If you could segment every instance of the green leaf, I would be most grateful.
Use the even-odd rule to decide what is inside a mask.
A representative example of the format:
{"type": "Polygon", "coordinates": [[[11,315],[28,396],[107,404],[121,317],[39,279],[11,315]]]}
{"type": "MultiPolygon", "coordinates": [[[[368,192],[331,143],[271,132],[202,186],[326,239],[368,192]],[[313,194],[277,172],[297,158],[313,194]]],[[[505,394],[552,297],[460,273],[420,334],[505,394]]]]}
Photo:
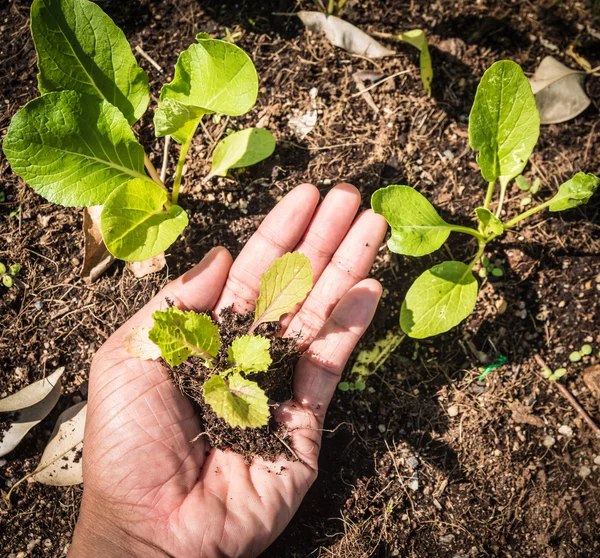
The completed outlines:
{"type": "Polygon", "coordinates": [[[586,204],[597,189],[600,183],[600,179],[594,175],[579,172],[569,180],[561,185],[558,192],[549,202],[549,209],[552,213],[576,207],[583,204],[586,204]]]}
{"type": "Polygon", "coordinates": [[[124,34],[97,4],[84,0],[34,0],[31,9],[31,30],[38,58],[38,87],[42,94],[54,91],[73,90],[105,99],[120,110],[130,124],[136,122],[146,111],[149,100],[148,77],[136,61],[124,34]]]}
{"type": "MultiPolygon", "coordinates": [[[[255,104],[258,92],[258,79],[254,65],[246,53],[237,46],[224,41],[198,37],[198,43],[192,45],[180,55],[176,65],[174,79],[162,88],[157,112],[161,130],[165,128],[166,111],[160,105],[167,99],[171,99],[194,108],[204,114],[215,112],[232,116],[239,116],[249,111],[255,104]]],[[[202,115],[198,117],[191,117],[185,130],[195,129],[202,115]]],[[[185,136],[184,132],[178,132],[172,136],[183,144],[190,136],[185,136]]],[[[183,127],[180,120],[170,128],[183,127]]],[[[158,137],[162,134],[156,124],[158,137]]]]}
{"type": "Polygon", "coordinates": [[[164,311],[157,311],[153,313],[154,325],[148,334],[149,339],[160,347],[162,356],[170,365],[175,366],[179,365],[192,355],[199,356],[209,361],[216,356],[221,346],[218,328],[208,315],[191,312],[182,311],[175,307],[171,307],[164,311]]]}
{"type": "Polygon", "coordinates": [[[511,61],[500,61],[493,64],[485,73],[479,84],[469,119],[469,137],[471,148],[479,152],[477,158],[482,174],[486,181],[493,182],[499,179],[503,185],[521,173],[526,164],[539,136],[540,118],[530,84],[519,65],[511,61]]]}
{"type": "Polygon", "coordinates": [[[525,178],[523,175],[519,175],[514,179],[517,184],[520,190],[524,191],[528,191],[531,187],[529,183],[525,178]]]}
{"type": "Polygon", "coordinates": [[[491,235],[499,235],[504,232],[504,228],[501,220],[498,218],[491,212],[487,209],[483,207],[480,207],[475,210],[478,219],[482,225],[482,233],[487,237],[491,235]]]}
{"type": "Polygon", "coordinates": [[[261,277],[260,293],[256,303],[255,320],[249,332],[250,334],[259,324],[276,321],[284,314],[291,311],[297,304],[303,301],[313,285],[313,274],[309,259],[304,255],[298,252],[293,252],[276,259],[267,271],[261,277]]]}
{"type": "Polygon", "coordinates": [[[413,188],[406,186],[392,185],[376,191],[372,197],[371,204],[374,212],[382,215],[390,224],[392,231],[388,246],[393,252],[405,255],[416,256],[422,256],[430,253],[440,248],[447,239],[453,227],[443,220],[429,201],[413,188]]]}
{"type": "Polygon", "coordinates": [[[154,124],[156,137],[171,136],[180,143],[184,143],[186,139],[194,134],[199,121],[206,112],[198,107],[187,105],[173,99],[167,98],[158,104],[154,117],[154,124]]]}
{"type": "Polygon", "coordinates": [[[247,373],[255,373],[267,371],[272,362],[269,351],[271,344],[270,340],[261,336],[251,335],[245,335],[235,339],[228,348],[228,362],[233,366],[247,373]]]}
{"type": "Polygon", "coordinates": [[[227,377],[227,383],[219,374],[213,374],[202,386],[205,401],[219,417],[223,419],[232,427],[257,428],[268,425],[270,415],[267,396],[257,383],[244,378],[238,373],[233,373],[227,377]]]}
{"type": "Polygon", "coordinates": [[[412,45],[420,51],[420,73],[423,86],[429,96],[432,94],[431,85],[433,77],[433,72],[431,58],[425,33],[422,29],[415,29],[406,32],[399,35],[400,40],[412,45]]]}
{"type": "Polygon", "coordinates": [[[103,238],[107,248],[115,257],[128,261],[144,261],[161,253],[175,241],[188,224],[188,218],[184,210],[179,206],[170,204],[166,190],[151,180],[134,179],[118,188],[106,199],[101,215],[101,229],[103,238]]]}
{"type": "Polygon", "coordinates": [[[447,331],[461,322],[473,311],[476,303],[478,291],[478,284],[471,271],[471,267],[461,262],[453,261],[446,261],[431,268],[418,277],[409,290],[401,309],[400,324],[403,331],[411,337],[420,339],[440,334],[447,331]]]}
{"type": "Polygon", "coordinates": [[[364,349],[359,352],[353,365],[351,371],[351,376],[366,377],[376,373],[389,357],[395,350],[405,337],[405,335],[400,333],[396,327],[387,332],[385,337],[376,341],[371,349],[368,350],[364,349]]]}
{"type": "Polygon", "coordinates": [[[225,177],[230,169],[246,167],[257,163],[267,158],[274,152],[276,143],[271,131],[259,128],[249,128],[231,134],[219,142],[216,147],[213,154],[211,176],[220,176],[225,177]]]}
{"type": "Polygon", "coordinates": [[[72,91],[62,91],[45,95],[29,102],[13,117],[3,144],[3,150],[15,173],[22,177],[34,190],[49,201],[65,206],[84,207],[103,204],[114,189],[134,178],[146,178],[144,171],[144,152],[120,111],[107,102],[96,97],[72,91]]]}

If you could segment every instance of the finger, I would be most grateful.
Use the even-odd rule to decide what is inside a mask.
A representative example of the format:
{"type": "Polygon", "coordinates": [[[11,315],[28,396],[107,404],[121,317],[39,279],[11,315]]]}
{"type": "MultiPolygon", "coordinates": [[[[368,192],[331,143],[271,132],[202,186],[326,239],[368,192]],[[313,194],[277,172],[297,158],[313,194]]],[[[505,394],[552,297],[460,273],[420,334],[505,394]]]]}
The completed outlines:
{"type": "MultiPolygon", "coordinates": [[[[317,209],[312,220],[303,237],[295,249],[309,258],[313,274],[313,281],[316,282],[330,261],[333,255],[348,232],[359,208],[361,199],[359,191],[353,186],[349,184],[339,184],[330,191],[317,209]]],[[[283,330],[287,328],[295,313],[291,312],[281,321],[283,330]]]]}
{"type": "Polygon", "coordinates": [[[367,279],[352,287],[335,308],[321,331],[301,358],[298,363],[294,377],[294,397],[303,407],[312,409],[320,424],[323,423],[326,410],[336,388],[345,365],[355,346],[369,325],[376,309],[382,291],[380,283],[373,279],[367,279]]]}
{"type": "Polygon", "coordinates": [[[310,184],[304,184],[295,188],[283,198],[267,216],[236,259],[231,269],[221,297],[217,304],[217,312],[233,304],[236,311],[244,313],[253,310],[259,292],[261,275],[267,270],[275,259],[294,249],[302,237],[312,218],[320,196],[318,189],[310,184]]]}
{"type": "Polygon", "coordinates": [[[321,329],[332,311],[345,294],[355,285],[367,276],[386,233],[388,223],[380,216],[368,209],[359,216],[334,255],[301,308],[289,325],[286,331],[285,336],[299,336],[303,346],[307,346],[321,329]]]}

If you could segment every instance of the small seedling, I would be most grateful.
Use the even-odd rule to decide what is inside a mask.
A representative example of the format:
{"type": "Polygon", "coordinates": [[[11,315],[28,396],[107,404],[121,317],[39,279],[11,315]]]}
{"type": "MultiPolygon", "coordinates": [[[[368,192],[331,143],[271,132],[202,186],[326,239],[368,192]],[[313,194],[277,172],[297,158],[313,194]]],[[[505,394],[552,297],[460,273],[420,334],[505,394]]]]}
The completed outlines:
{"type": "Polygon", "coordinates": [[[7,288],[11,288],[14,284],[14,277],[22,270],[21,265],[17,263],[13,263],[7,270],[6,265],[0,262],[0,277],[3,285],[7,288]]]}
{"type": "MultiPolygon", "coordinates": [[[[137,62],[123,33],[98,5],[87,0],[34,0],[31,7],[31,30],[37,54],[39,97],[26,104],[13,118],[3,143],[3,150],[13,170],[45,199],[66,207],[103,206],[100,227],[107,248],[117,258],[129,261],[143,261],[160,254],[178,238],[188,224],[188,216],[178,203],[185,162],[198,126],[205,115],[241,116],[251,110],[258,98],[258,78],[254,65],[246,53],[229,42],[211,39],[205,32],[196,36],[197,42],[181,53],[176,64],[174,80],[163,86],[154,115],[155,137],[172,136],[181,146],[171,190],[164,184],[131,128],[148,109],[150,94],[147,75],[137,62]]],[[[254,164],[271,155],[276,144],[267,130],[250,129],[233,134],[217,145],[211,175],[225,176],[230,169],[254,164]]]]}
{"type": "Polygon", "coordinates": [[[417,278],[406,294],[400,313],[400,324],[404,332],[415,338],[425,338],[445,332],[462,322],[474,309],[478,295],[478,284],[472,270],[481,259],[488,244],[529,217],[547,208],[553,213],[586,204],[598,187],[600,180],[592,174],[579,172],[559,187],[558,191],[552,198],[529,209],[506,221],[502,220],[504,202],[508,185],[521,174],[536,144],[539,135],[540,117],[529,82],[518,65],[511,61],[500,61],[492,65],[485,73],[479,84],[469,119],[469,138],[472,149],[479,152],[477,159],[481,172],[488,185],[483,206],[475,209],[477,229],[446,222],[424,196],[409,186],[393,185],[377,190],[372,197],[372,209],[385,217],[391,227],[391,236],[387,246],[395,253],[411,256],[424,256],[440,248],[452,232],[464,233],[476,238],[477,250],[470,262],[448,261],[437,264],[417,278]],[[494,213],[489,209],[498,191],[498,200],[494,213]]]}
{"type": "Polygon", "coordinates": [[[504,271],[502,267],[501,267],[504,261],[497,259],[492,263],[486,256],[482,256],[480,263],[480,267],[478,271],[479,277],[484,278],[491,274],[494,278],[495,277],[499,278],[504,276],[504,271]]]}
{"type": "Polygon", "coordinates": [[[593,350],[592,346],[588,344],[584,344],[579,350],[574,351],[570,353],[569,358],[570,361],[575,363],[581,361],[583,358],[592,354],[593,350]]]}
{"type": "Polygon", "coordinates": [[[346,4],[347,0],[313,0],[314,3],[317,9],[318,10],[327,15],[332,15],[336,16],[340,14],[346,4]]]}
{"type": "Polygon", "coordinates": [[[201,387],[204,400],[217,415],[233,427],[258,428],[267,425],[270,417],[268,397],[258,383],[249,377],[269,371],[272,361],[270,352],[271,342],[268,338],[253,333],[259,325],[270,322],[277,322],[283,314],[289,312],[306,297],[313,284],[313,275],[308,257],[296,252],[287,254],[276,260],[261,278],[260,294],[257,300],[253,323],[245,334],[236,337],[226,350],[226,366],[215,369],[215,360],[222,347],[218,326],[209,315],[183,311],[173,306],[164,311],[157,311],[153,313],[154,325],[148,332],[135,327],[126,338],[126,349],[134,356],[145,359],[155,359],[159,355],[171,366],[176,367],[187,362],[190,357],[199,357],[208,377],[201,387]]]}
{"type": "Polygon", "coordinates": [[[549,368],[545,368],[541,371],[543,376],[550,381],[556,381],[565,376],[567,372],[567,368],[557,368],[554,372],[549,368]]]}

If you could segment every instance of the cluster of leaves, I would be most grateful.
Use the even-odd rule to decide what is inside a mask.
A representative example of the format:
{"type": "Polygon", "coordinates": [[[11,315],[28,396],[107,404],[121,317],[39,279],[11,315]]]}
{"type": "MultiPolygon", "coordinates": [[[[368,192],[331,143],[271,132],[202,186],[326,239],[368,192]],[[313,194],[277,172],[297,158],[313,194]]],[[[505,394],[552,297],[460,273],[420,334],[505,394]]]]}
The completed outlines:
{"type": "Polygon", "coordinates": [[[387,245],[395,253],[411,256],[424,256],[440,248],[453,231],[470,235],[477,240],[478,249],[471,262],[445,261],[432,267],[417,278],[408,291],[401,309],[400,324],[404,332],[415,338],[424,338],[442,333],[457,325],[473,311],[478,297],[478,284],[472,270],[482,256],[488,243],[523,220],[546,208],[553,212],[566,210],[586,203],[597,189],[600,181],[595,175],[579,172],[560,186],[558,192],[550,199],[521,213],[504,223],[501,219],[507,186],[522,173],[535,146],[539,135],[540,119],[530,84],[519,66],[511,61],[500,61],[492,65],[485,73],[478,87],[469,119],[469,137],[471,148],[479,152],[477,159],[483,178],[489,183],[484,205],[475,209],[478,225],[476,229],[446,222],[424,196],[409,186],[393,185],[377,190],[372,197],[372,209],[383,216],[391,226],[391,237],[387,245]],[[498,199],[495,214],[489,209],[497,191],[498,199]]]}
{"type": "MultiPolygon", "coordinates": [[[[235,45],[199,34],[197,42],[179,55],[173,81],[163,86],[154,118],[156,137],[171,136],[182,145],[171,192],[167,189],[131,128],[147,110],[150,96],[147,75],[138,64],[123,33],[99,6],[87,0],[34,0],[31,9],[31,30],[38,58],[38,85],[41,96],[27,103],[13,118],[4,141],[3,150],[14,171],[47,200],[68,207],[103,206],[101,217],[102,236],[108,249],[115,257],[130,261],[142,261],[160,254],[176,240],[189,222],[185,212],[177,203],[186,155],[202,116],[216,113],[231,116],[242,116],[254,106],[258,92],[258,78],[250,57],[235,45]]],[[[230,169],[251,165],[269,156],[276,146],[273,137],[267,130],[249,129],[228,135],[215,149],[210,176],[225,176],[230,169]]]]}
{"type": "Polygon", "coordinates": [[[584,344],[579,350],[571,352],[568,359],[572,362],[577,362],[581,361],[584,357],[589,356],[593,353],[593,347],[589,344],[584,344]]]}
{"type": "Polygon", "coordinates": [[[226,348],[226,365],[222,371],[213,367],[218,354],[222,347],[218,325],[206,314],[184,311],[174,307],[153,313],[154,325],[147,333],[149,342],[157,348],[155,353],[146,342],[144,350],[140,350],[139,331],[134,331],[132,336],[126,339],[128,351],[135,356],[152,359],[160,356],[172,366],[179,366],[193,356],[202,358],[206,368],[213,371],[202,387],[204,399],[217,415],[233,427],[255,428],[267,425],[270,415],[267,396],[257,383],[247,376],[267,372],[272,363],[270,352],[271,341],[267,338],[253,333],[260,324],[278,321],[282,315],[290,311],[307,296],[313,285],[313,275],[308,257],[294,251],[277,259],[261,278],[260,294],[257,300],[253,323],[247,333],[238,337],[226,348]]]}
{"type": "Polygon", "coordinates": [[[501,277],[504,275],[504,271],[502,267],[503,260],[497,259],[492,262],[487,256],[482,256],[480,260],[480,267],[478,271],[478,275],[482,278],[484,278],[491,274],[494,277],[501,277]]]}
{"type": "Polygon", "coordinates": [[[0,262],[0,276],[2,284],[7,288],[11,288],[14,283],[14,278],[21,270],[21,265],[17,263],[11,264],[7,270],[5,263],[0,262]]]}

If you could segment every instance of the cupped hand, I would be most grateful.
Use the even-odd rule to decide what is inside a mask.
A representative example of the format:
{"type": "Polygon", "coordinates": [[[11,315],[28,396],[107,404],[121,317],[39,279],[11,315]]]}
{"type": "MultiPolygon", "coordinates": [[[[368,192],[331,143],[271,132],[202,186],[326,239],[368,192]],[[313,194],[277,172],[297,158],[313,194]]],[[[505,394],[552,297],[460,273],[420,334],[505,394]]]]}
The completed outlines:
{"type": "Polygon", "coordinates": [[[295,187],[267,216],[234,263],[226,248],[214,248],[198,265],[165,288],[126,323],[98,350],[91,367],[83,460],[84,488],[81,510],[70,552],[71,557],[171,556],[184,558],[230,556],[256,556],[279,535],[292,517],[316,477],[324,416],[348,357],[371,320],[381,293],[379,282],[366,278],[387,229],[384,219],[368,210],[356,217],[361,195],[353,186],[342,184],[332,189],[319,206],[319,192],[313,185],[295,187]],[[257,458],[248,466],[239,454],[212,449],[201,435],[202,422],[160,363],[132,358],[125,350],[123,337],[133,326],[152,325],[152,311],[165,308],[167,297],[180,309],[215,312],[232,304],[237,312],[251,312],[259,291],[260,277],[277,257],[297,249],[311,260],[316,285],[296,313],[286,315],[281,322],[286,335],[300,335],[303,352],[294,374],[294,401],[280,406],[275,417],[290,427],[292,446],[300,460],[270,463],[257,458]]]}

